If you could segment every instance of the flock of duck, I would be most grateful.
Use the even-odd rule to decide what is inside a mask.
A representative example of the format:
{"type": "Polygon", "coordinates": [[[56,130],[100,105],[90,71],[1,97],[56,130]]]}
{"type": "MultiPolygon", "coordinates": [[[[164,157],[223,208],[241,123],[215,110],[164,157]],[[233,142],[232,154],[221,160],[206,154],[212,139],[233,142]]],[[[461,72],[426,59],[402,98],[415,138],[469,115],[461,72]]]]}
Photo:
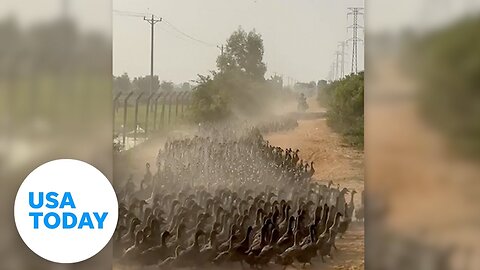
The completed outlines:
{"type": "Polygon", "coordinates": [[[119,220],[114,239],[114,256],[117,264],[137,267],[154,266],[160,269],[185,268],[208,268],[237,264],[254,268],[263,268],[275,264],[285,267],[298,263],[303,265],[312,264],[312,259],[318,256],[324,261],[326,256],[332,258],[332,249],[336,249],[335,240],[346,233],[353,219],[363,221],[363,203],[356,208],[354,204],[355,190],[342,189],[331,182],[326,185],[311,180],[315,171],[313,162],[306,162],[300,159],[298,150],[284,149],[270,145],[261,135],[258,129],[254,128],[233,132],[229,129],[208,128],[192,138],[168,141],[158,154],[156,163],[157,171],[153,173],[150,164],[146,163],[146,172],[138,187],[131,177],[118,192],[119,203],[119,220]],[[349,203],[344,197],[350,192],[349,203]]]}
{"type": "Polygon", "coordinates": [[[272,118],[268,119],[268,121],[260,121],[262,122],[256,124],[256,126],[262,134],[271,133],[269,132],[285,131],[294,129],[299,126],[297,119],[287,116],[279,116],[272,118]]]}

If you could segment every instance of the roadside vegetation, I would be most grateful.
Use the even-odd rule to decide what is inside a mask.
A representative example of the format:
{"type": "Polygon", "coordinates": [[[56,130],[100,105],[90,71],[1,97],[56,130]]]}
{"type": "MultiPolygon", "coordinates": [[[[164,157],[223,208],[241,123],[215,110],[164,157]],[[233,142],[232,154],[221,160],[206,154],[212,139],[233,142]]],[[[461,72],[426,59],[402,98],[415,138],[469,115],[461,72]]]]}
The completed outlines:
{"type": "Polygon", "coordinates": [[[317,97],[320,104],[327,107],[327,118],[328,124],[334,131],[343,135],[347,143],[356,147],[363,148],[364,142],[364,73],[362,72],[356,75],[352,74],[347,76],[343,79],[328,83],[319,83],[319,92],[317,97]]]}

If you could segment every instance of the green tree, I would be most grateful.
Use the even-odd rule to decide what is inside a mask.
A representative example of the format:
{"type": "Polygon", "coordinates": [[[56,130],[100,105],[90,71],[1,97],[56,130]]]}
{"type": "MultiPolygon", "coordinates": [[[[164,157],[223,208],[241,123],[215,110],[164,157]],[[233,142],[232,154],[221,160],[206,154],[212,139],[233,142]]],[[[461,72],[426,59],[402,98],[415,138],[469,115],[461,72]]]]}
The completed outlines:
{"type": "MultiPolygon", "coordinates": [[[[146,75],[148,76],[141,77],[137,77],[133,79],[132,83],[135,89],[141,92],[145,92],[146,93],[150,92],[150,75],[146,75]]],[[[153,91],[155,92],[160,88],[160,84],[159,79],[157,75],[153,75],[153,91]]]]}
{"type": "Polygon", "coordinates": [[[170,92],[172,92],[174,90],[175,86],[173,83],[174,82],[168,81],[162,81],[162,82],[159,87],[161,91],[170,92]]]}
{"type": "Polygon", "coordinates": [[[219,121],[224,119],[231,115],[231,111],[228,107],[228,98],[219,83],[219,81],[214,79],[210,76],[205,76],[199,75],[199,79],[197,80],[198,86],[194,89],[191,107],[192,115],[192,119],[196,122],[201,122],[205,121],[209,122],[214,121],[219,121]]]}
{"type": "Polygon", "coordinates": [[[183,91],[191,91],[192,87],[190,83],[189,82],[185,82],[181,85],[180,90],[183,91]]]}
{"type": "Polygon", "coordinates": [[[237,71],[243,72],[251,78],[255,80],[264,80],[266,70],[266,66],[263,60],[264,51],[263,40],[260,34],[257,33],[253,30],[247,33],[241,28],[240,28],[230,36],[224,49],[224,53],[217,58],[217,66],[220,72],[237,71]]]}
{"type": "Polygon", "coordinates": [[[198,122],[203,121],[216,121],[230,117],[257,117],[271,112],[270,108],[277,105],[286,96],[291,94],[287,91],[283,91],[282,81],[280,77],[275,77],[269,80],[265,80],[266,66],[263,61],[264,47],[261,35],[254,31],[246,32],[240,28],[228,38],[222,54],[217,59],[217,63],[218,71],[213,72],[208,76],[199,76],[197,83],[197,87],[193,89],[193,103],[191,112],[194,120],[198,122]]]}
{"type": "Polygon", "coordinates": [[[120,76],[114,76],[113,81],[113,91],[117,93],[118,92],[127,92],[131,91],[131,82],[129,77],[127,73],[125,73],[120,76]]]}

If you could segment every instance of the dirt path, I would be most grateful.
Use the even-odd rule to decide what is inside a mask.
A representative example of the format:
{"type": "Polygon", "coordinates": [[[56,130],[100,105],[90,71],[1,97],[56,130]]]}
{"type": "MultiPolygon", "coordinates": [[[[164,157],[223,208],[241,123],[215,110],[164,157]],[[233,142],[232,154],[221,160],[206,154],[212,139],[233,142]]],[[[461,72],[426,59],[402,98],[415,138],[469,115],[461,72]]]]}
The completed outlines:
{"type": "MultiPolygon", "coordinates": [[[[265,138],[273,145],[285,148],[300,149],[299,155],[301,159],[314,162],[315,172],[314,176],[318,181],[327,182],[331,180],[335,183],[350,189],[354,189],[358,192],[364,189],[364,156],[363,151],[357,150],[346,145],[343,141],[340,135],[334,132],[329,128],[325,119],[320,118],[311,120],[299,120],[299,125],[296,129],[284,132],[265,134],[265,138]]],[[[309,112],[320,112],[326,110],[317,105],[318,103],[313,99],[309,99],[309,105],[310,107],[309,112]]],[[[360,202],[359,196],[356,196],[356,203],[360,202]]]]}
{"type": "MultiPolygon", "coordinates": [[[[296,129],[289,131],[276,133],[266,134],[265,138],[273,145],[300,150],[299,154],[301,159],[313,161],[316,170],[314,176],[318,181],[327,182],[331,180],[343,187],[356,190],[359,192],[364,189],[364,156],[363,152],[349,147],[344,144],[341,137],[330,129],[327,124],[325,119],[316,119],[312,120],[300,120],[299,125],[296,129]]],[[[337,239],[338,250],[333,253],[334,260],[327,260],[326,267],[320,267],[323,269],[364,269],[364,229],[363,224],[353,224],[343,239],[337,239]]],[[[310,112],[316,112],[324,110],[317,106],[315,100],[309,100],[310,112]]],[[[317,269],[322,263],[319,261],[314,263],[313,269],[317,269]]],[[[360,205],[360,199],[358,195],[355,199],[355,205],[360,205]]]]}
{"type": "Polygon", "coordinates": [[[299,121],[299,127],[293,130],[279,133],[266,134],[266,139],[273,145],[285,148],[300,149],[299,155],[301,159],[314,162],[315,172],[314,176],[317,180],[327,182],[331,180],[339,184],[348,188],[353,188],[359,191],[363,190],[363,153],[359,151],[346,146],[339,135],[331,131],[327,124],[325,119],[316,119],[314,120],[303,120],[299,121]]]}

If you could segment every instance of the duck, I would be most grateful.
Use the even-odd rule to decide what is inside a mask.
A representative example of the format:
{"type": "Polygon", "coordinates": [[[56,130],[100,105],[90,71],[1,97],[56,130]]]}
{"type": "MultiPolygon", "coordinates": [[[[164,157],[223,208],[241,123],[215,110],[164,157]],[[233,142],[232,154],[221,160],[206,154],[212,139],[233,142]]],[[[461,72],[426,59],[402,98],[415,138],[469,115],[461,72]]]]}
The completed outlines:
{"type": "Polygon", "coordinates": [[[181,268],[186,267],[193,267],[197,264],[199,257],[200,252],[199,237],[205,234],[202,230],[197,230],[194,237],[194,241],[192,245],[181,252],[177,246],[176,252],[174,259],[167,259],[168,261],[161,263],[164,265],[169,265],[173,267],[181,268]]]}
{"type": "Polygon", "coordinates": [[[221,252],[228,251],[234,244],[238,238],[236,234],[235,233],[237,229],[237,227],[234,223],[233,225],[232,223],[230,231],[230,235],[228,239],[219,245],[218,250],[221,252]]]}
{"type": "Polygon", "coordinates": [[[295,260],[296,256],[297,256],[301,249],[301,247],[299,243],[300,239],[300,232],[297,230],[294,235],[294,243],[291,247],[287,248],[284,252],[279,255],[277,255],[274,262],[285,267],[284,268],[285,270],[287,267],[292,265],[295,260]]]}
{"type": "Polygon", "coordinates": [[[326,262],[324,257],[327,256],[329,256],[332,260],[333,258],[333,257],[331,253],[331,249],[333,245],[334,241],[334,237],[332,237],[332,230],[328,230],[328,236],[327,240],[321,243],[319,243],[318,248],[319,251],[318,252],[320,256],[323,263],[325,263],[326,262]]]}
{"type": "Polygon", "coordinates": [[[301,246],[300,251],[297,253],[296,258],[297,261],[303,264],[304,268],[306,264],[312,265],[310,264],[312,264],[311,260],[316,256],[318,248],[318,246],[316,243],[316,226],[317,225],[313,224],[309,226],[310,234],[310,235],[308,239],[310,241],[304,241],[304,242],[301,246]]]}
{"type": "Polygon", "coordinates": [[[167,239],[171,236],[170,232],[166,231],[162,233],[161,238],[161,244],[148,249],[140,253],[139,260],[142,264],[146,266],[158,264],[160,262],[173,255],[173,251],[172,248],[167,246],[167,239]]]}
{"type": "Polygon", "coordinates": [[[291,206],[289,205],[291,204],[286,203],[284,207],[284,218],[282,222],[278,225],[279,231],[282,235],[287,231],[289,223],[291,206]]]}
{"type": "Polygon", "coordinates": [[[198,266],[202,266],[208,263],[213,261],[213,260],[216,256],[218,252],[218,245],[216,237],[218,233],[214,227],[211,232],[209,237],[209,241],[208,245],[204,246],[200,251],[198,263],[198,266]]]}
{"type": "Polygon", "coordinates": [[[128,233],[122,236],[120,241],[121,249],[125,249],[132,246],[135,242],[136,236],[136,229],[139,225],[140,227],[141,221],[137,218],[135,217],[131,220],[129,228],[128,233]]]}
{"type": "Polygon", "coordinates": [[[295,221],[295,217],[291,216],[289,219],[288,227],[287,231],[283,234],[277,242],[277,246],[282,250],[284,250],[293,245],[294,243],[294,234],[293,229],[295,221]]]}
{"type": "Polygon", "coordinates": [[[220,262],[228,261],[233,262],[240,262],[240,263],[243,269],[243,262],[247,256],[247,252],[249,249],[249,245],[250,239],[249,239],[253,229],[252,226],[248,226],[246,234],[245,237],[242,242],[234,246],[231,246],[228,251],[223,252],[218,255],[213,261],[218,264],[220,262]]]}
{"type": "Polygon", "coordinates": [[[344,215],[347,216],[351,218],[353,218],[353,215],[355,210],[354,197],[357,192],[354,188],[351,192],[351,195],[349,203],[346,206],[347,212],[349,212],[344,215]]]}
{"type": "Polygon", "coordinates": [[[272,220],[271,219],[267,219],[267,220],[261,229],[260,240],[259,242],[255,243],[253,243],[247,252],[249,255],[252,254],[255,256],[258,256],[264,247],[267,245],[268,241],[267,237],[269,229],[273,224],[272,220]]]}
{"type": "Polygon", "coordinates": [[[140,248],[141,242],[143,239],[143,231],[138,231],[135,235],[135,242],[132,246],[127,249],[126,249],[121,258],[121,263],[126,264],[132,264],[136,263],[139,255],[141,251],[140,248]]]}
{"type": "MultiPolygon", "coordinates": [[[[280,234],[278,230],[274,228],[271,233],[271,235],[269,243],[264,247],[263,248],[260,253],[256,256],[254,258],[255,265],[260,266],[260,267],[265,266],[271,261],[274,256],[280,254],[281,251],[279,249],[276,244],[277,241],[280,235],[280,234]]],[[[249,256],[255,255],[253,254],[249,254],[249,256]]]]}
{"type": "Polygon", "coordinates": [[[349,212],[347,205],[346,204],[346,208],[345,213],[342,220],[340,222],[338,226],[338,233],[340,238],[343,238],[343,236],[346,232],[347,231],[352,220],[350,216],[349,215],[350,210],[349,212]]]}

